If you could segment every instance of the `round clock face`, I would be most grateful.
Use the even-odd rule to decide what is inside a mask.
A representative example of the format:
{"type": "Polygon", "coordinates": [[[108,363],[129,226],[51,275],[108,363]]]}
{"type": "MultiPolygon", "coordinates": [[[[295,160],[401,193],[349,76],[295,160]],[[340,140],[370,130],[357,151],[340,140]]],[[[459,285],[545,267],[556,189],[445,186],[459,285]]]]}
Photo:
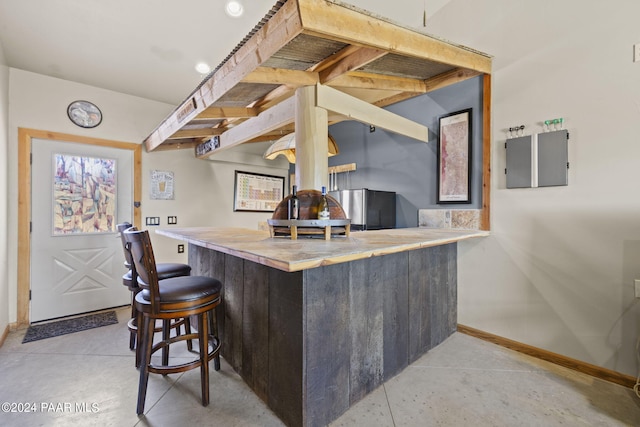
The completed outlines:
{"type": "Polygon", "coordinates": [[[85,101],[74,101],[68,107],[67,112],[70,119],[74,124],[84,128],[92,128],[98,126],[101,122],[102,118],[102,114],[99,108],[91,102],[85,101]]]}

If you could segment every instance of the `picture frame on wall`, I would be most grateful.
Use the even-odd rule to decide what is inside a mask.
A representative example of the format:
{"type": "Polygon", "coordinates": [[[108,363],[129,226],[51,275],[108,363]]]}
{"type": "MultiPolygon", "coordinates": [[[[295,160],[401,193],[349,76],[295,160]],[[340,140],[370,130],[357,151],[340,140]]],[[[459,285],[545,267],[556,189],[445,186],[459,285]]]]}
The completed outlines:
{"type": "Polygon", "coordinates": [[[241,171],[235,171],[234,194],[234,211],[261,212],[273,212],[284,197],[285,181],[285,177],[241,171]]]}
{"type": "Polygon", "coordinates": [[[438,184],[437,199],[437,204],[466,204],[471,203],[471,178],[472,142],[471,138],[472,132],[472,109],[468,108],[439,117],[438,148],[437,168],[438,172],[437,179],[438,184]]]}

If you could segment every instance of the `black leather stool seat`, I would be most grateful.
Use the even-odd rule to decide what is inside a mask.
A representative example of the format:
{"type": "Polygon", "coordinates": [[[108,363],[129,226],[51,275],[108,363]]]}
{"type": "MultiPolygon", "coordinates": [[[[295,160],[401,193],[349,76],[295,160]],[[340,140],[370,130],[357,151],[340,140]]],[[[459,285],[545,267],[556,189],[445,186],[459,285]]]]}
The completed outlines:
{"type": "MultiPolygon", "coordinates": [[[[188,304],[190,301],[203,300],[208,302],[210,298],[218,298],[222,288],[221,282],[216,279],[203,276],[186,276],[166,279],[159,282],[159,289],[160,303],[179,303],[188,304]]],[[[148,289],[143,289],[136,297],[137,304],[150,304],[150,293],[148,289]]]]}

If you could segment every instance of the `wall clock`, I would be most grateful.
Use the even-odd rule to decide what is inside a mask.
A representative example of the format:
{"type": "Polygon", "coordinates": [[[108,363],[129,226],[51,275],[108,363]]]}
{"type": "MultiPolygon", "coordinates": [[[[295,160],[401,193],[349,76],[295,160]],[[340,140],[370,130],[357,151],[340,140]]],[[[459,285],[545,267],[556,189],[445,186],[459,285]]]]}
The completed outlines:
{"type": "Polygon", "coordinates": [[[102,114],[99,108],[93,103],[86,101],[79,100],[73,102],[69,105],[67,110],[68,116],[72,122],[78,126],[85,128],[93,128],[99,125],[102,120],[102,114]]]}

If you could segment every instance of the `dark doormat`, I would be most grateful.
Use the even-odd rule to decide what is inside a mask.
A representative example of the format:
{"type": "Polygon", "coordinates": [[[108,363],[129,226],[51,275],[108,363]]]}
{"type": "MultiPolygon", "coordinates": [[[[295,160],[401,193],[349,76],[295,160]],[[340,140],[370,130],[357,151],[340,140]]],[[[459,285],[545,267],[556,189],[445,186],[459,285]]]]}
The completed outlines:
{"type": "Polygon", "coordinates": [[[97,313],[75,318],[67,319],[49,323],[37,325],[33,325],[29,327],[23,339],[22,343],[26,343],[67,334],[118,323],[117,317],[115,311],[97,313]]]}

